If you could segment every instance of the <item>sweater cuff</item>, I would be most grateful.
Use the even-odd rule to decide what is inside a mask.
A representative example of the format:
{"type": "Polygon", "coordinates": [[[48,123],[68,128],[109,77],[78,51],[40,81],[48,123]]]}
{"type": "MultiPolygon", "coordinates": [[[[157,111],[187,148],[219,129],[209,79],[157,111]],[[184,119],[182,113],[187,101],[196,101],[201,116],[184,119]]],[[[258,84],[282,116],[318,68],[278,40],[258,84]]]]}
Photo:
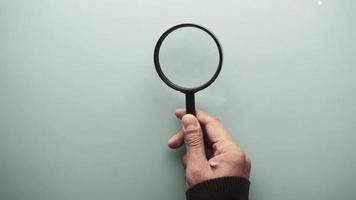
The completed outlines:
{"type": "Polygon", "coordinates": [[[199,183],[186,191],[186,196],[187,200],[223,200],[221,199],[228,200],[248,200],[250,182],[247,179],[239,177],[222,177],[218,178],[209,180],[199,183]]]}

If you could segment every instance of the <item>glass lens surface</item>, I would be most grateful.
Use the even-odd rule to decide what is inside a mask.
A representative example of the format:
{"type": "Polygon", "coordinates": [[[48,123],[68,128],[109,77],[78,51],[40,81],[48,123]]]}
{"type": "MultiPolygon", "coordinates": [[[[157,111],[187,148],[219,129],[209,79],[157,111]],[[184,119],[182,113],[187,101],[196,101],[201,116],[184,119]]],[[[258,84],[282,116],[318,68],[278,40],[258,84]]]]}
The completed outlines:
{"type": "Polygon", "coordinates": [[[159,61],[163,72],[170,81],[182,87],[189,88],[197,87],[207,82],[212,78],[218,67],[219,61],[219,53],[217,45],[214,40],[209,34],[202,30],[194,27],[183,27],[171,32],[164,40],[161,46],[159,54],[159,61]]]}

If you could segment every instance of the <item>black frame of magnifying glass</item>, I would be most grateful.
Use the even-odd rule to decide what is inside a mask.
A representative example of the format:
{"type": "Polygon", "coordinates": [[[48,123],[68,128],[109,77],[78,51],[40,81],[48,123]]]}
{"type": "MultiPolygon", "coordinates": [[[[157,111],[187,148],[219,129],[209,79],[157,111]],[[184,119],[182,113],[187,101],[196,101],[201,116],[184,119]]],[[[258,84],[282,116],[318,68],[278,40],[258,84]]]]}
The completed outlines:
{"type": "Polygon", "coordinates": [[[188,23],[179,24],[172,27],[163,33],[157,42],[154,51],[154,60],[155,68],[159,76],[162,80],[164,82],[170,87],[183,93],[186,95],[186,113],[195,115],[195,93],[207,87],[212,83],[213,83],[218,76],[221,70],[223,62],[223,54],[222,49],[220,43],[215,35],[205,27],[196,24],[188,23]],[[161,68],[159,60],[159,52],[162,44],[165,38],[171,33],[176,30],[182,28],[186,27],[192,27],[197,28],[205,32],[211,36],[217,46],[219,54],[219,62],[216,70],[214,74],[210,80],[203,84],[199,86],[190,88],[180,86],[174,83],[167,78],[164,74],[161,68]]]}

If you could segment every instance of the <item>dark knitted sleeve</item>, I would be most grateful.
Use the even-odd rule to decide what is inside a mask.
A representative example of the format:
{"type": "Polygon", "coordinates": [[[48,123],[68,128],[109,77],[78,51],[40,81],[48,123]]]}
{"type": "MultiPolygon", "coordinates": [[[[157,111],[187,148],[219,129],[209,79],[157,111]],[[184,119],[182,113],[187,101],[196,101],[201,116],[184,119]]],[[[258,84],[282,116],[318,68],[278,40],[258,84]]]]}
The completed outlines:
{"type": "Polygon", "coordinates": [[[246,179],[239,177],[223,177],[209,180],[199,183],[186,191],[186,196],[187,200],[248,200],[250,182],[246,179]]]}

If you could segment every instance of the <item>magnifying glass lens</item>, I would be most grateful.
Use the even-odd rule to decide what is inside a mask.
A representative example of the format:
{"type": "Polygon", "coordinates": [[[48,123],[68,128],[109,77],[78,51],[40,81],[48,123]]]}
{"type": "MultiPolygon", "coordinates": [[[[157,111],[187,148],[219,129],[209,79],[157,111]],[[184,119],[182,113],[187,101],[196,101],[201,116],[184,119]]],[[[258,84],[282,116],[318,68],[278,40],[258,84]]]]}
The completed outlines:
{"type": "Polygon", "coordinates": [[[165,76],[172,82],[182,87],[188,88],[192,88],[200,86],[204,84],[212,78],[219,65],[219,50],[217,45],[213,38],[209,34],[202,30],[194,27],[184,27],[171,32],[164,40],[160,48],[159,57],[160,66],[165,76]]]}

